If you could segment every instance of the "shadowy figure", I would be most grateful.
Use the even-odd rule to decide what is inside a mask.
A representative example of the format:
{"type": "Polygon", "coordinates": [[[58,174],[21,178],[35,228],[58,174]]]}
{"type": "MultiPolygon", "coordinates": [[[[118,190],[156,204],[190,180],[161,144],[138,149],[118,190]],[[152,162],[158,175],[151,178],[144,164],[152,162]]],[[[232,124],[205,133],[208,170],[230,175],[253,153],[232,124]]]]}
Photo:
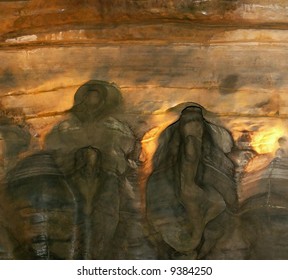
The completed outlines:
{"type": "Polygon", "coordinates": [[[78,247],[76,257],[78,259],[104,259],[109,258],[113,247],[113,239],[119,220],[119,179],[111,173],[109,174],[102,169],[101,152],[97,149],[90,146],[79,149],[75,155],[75,169],[69,178],[69,183],[73,186],[75,195],[78,202],[78,217],[77,221],[78,233],[78,247]]]}
{"type": "MultiPolygon", "coordinates": [[[[243,160],[241,172],[242,176],[238,182],[239,194],[239,208],[237,212],[233,214],[226,211],[209,223],[205,229],[202,246],[200,250],[199,258],[204,259],[266,259],[270,260],[283,259],[288,259],[288,244],[287,240],[288,218],[288,195],[287,182],[288,178],[287,171],[288,167],[287,146],[287,141],[285,137],[282,137],[278,140],[280,148],[276,151],[275,157],[271,159],[271,155],[258,154],[250,148],[249,140],[245,145],[237,145],[244,150],[239,149],[240,154],[239,161],[243,160]],[[248,151],[252,155],[251,159],[240,155],[247,155],[248,151]]],[[[249,139],[243,136],[242,139],[249,139]]]]}
{"type": "Polygon", "coordinates": [[[79,88],[75,94],[73,107],[67,112],[65,120],[56,125],[46,138],[45,149],[52,151],[55,155],[58,165],[66,170],[73,169],[72,165],[74,152],[80,148],[90,146],[94,147],[100,150],[103,157],[103,163],[104,169],[123,174],[127,167],[128,162],[127,157],[133,151],[135,144],[135,138],[131,130],[127,124],[119,120],[114,116],[121,113],[121,106],[122,98],[118,89],[113,85],[106,82],[93,80],[86,83],[79,88]]]}
{"type": "Polygon", "coordinates": [[[71,189],[68,185],[63,175],[59,170],[50,154],[42,152],[25,158],[18,163],[8,174],[7,178],[6,197],[10,204],[8,216],[12,218],[9,226],[19,245],[15,250],[15,257],[18,259],[73,259],[75,254],[76,228],[75,230],[76,212],[76,201],[71,189]]]}
{"type": "Polygon", "coordinates": [[[92,80],[86,83],[79,88],[76,92],[74,98],[74,104],[70,111],[75,116],[79,119],[82,123],[93,122],[107,114],[112,112],[122,101],[121,95],[114,86],[105,82],[97,81],[92,80]]]}
{"type": "MultiPolygon", "coordinates": [[[[130,211],[128,203],[124,205],[124,200],[136,193],[137,182],[135,178],[137,174],[137,156],[135,156],[136,138],[128,125],[120,119],[122,112],[122,99],[120,91],[111,83],[93,80],[86,83],[79,88],[75,94],[73,107],[68,111],[64,120],[54,127],[46,139],[46,147],[55,157],[57,163],[73,187],[77,200],[77,211],[78,215],[77,222],[79,242],[78,241],[76,258],[85,259],[105,259],[111,257],[112,251],[119,247],[122,241],[113,246],[116,226],[119,234],[118,223],[121,219],[120,229],[124,228],[126,222],[122,215],[130,211]],[[120,199],[122,202],[120,207],[120,199]]],[[[121,239],[127,241],[132,234],[126,227],[124,233],[120,230],[121,239]]],[[[117,251],[113,256],[120,256],[117,251]]],[[[132,209],[137,212],[137,209],[132,209]]]]}
{"type": "Polygon", "coordinates": [[[29,147],[31,140],[31,135],[30,135],[27,123],[25,123],[25,118],[23,112],[14,112],[4,108],[0,105],[0,180],[4,179],[7,171],[13,167],[19,159],[19,155],[27,151],[29,147]]]}
{"type": "MultiPolygon", "coordinates": [[[[197,248],[200,244],[205,225],[220,214],[227,206],[234,208],[237,199],[235,185],[233,179],[233,164],[223,151],[222,147],[217,144],[217,138],[222,129],[214,129],[214,125],[207,122],[203,117],[201,107],[191,106],[183,110],[178,121],[167,128],[160,137],[159,146],[154,156],[153,172],[148,180],[147,191],[147,217],[154,230],[159,234],[162,245],[170,247],[168,255],[159,256],[160,258],[185,259],[197,259],[197,248]]],[[[229,134],[222,132],[223,141],[233,142],[229,134]]]]}

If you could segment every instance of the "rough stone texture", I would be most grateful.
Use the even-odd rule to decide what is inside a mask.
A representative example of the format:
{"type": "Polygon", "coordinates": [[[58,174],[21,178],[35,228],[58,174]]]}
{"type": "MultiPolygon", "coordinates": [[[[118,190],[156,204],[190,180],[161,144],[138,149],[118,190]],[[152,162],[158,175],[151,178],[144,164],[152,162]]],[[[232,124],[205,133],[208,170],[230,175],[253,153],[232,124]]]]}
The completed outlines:
{"type": "MultiPolygon", "coordinates": [[[[92,78],[114,82],[122,91],[127,110],[133,114],[162,113],[167,109],[183,102],[192,101],[200,104],[224,119],[223,124],[234,133],[245,129],[246,124],[241,127],[242,117],[258,116],[265,117],[279,117],[279,126],[286,128],[285,120],[286,116],[286,96],[287,85],[285,61],[286,53],[282,46],[269,46],[265,45],[257,46],[216,46],[204,47],[192,45],[145,46],[137,45],[82,47],[38,48],[34,50],[3,50],[0,54],[2,61],[2,93],[1,102],[3,107],[16,111],[19,115],[24,114],[28,123],[33,123],[34,128],[40,136],[44,136],[42,130],[42,117],[48,117],[53,124],[53,118],[71,107],[73,100],[73,95],[79,85],[92,78]],[[226,123],[226,117],[235,116],[239,125],[226,123]]],[[[265,121],[260,125],[256,124],[251,128],[257,137],[257,130],[261,131],[265,121]]]]}
{"type": "MultiPolygon", "coordinates": [[[[111,157],[103,163],[105,171],[114,161],[113,175],[120,180],[119,189],[119,205],[117,209],[106,209],[120,213],[116,235],[111,238],[114,250],[104,258],[172,258],[181,256],[171,250],[159,235],[147,222],[145,217],[147,180],[155,170],[153,163],[154,154],[159,146],[158,139],[168,126],[177,123],[183,109],[196,103],[201,104],[204,119],[217,131],[218,143],[227,144],[222,151],[232,160],[238,197],[237,211],[229,209],[211,221],[207,221],[202,238],[205,242],[197,247],[190,256],[201,258],[287,258],[285,238],[286,202],[277,200],[279,195],[285,197],[286,148],[279,147],[278,138],[287,135],[288,81],[287,74],[287,4],[285,0],[200,0],[143,1],[61,0],[30,0],[24,1],[0,1],[0,141],[0,176],[1,180],[29,156],[47,149],[66,177],[71,172],[75,154],[78,149],[105,145],[90,130],[104,131],[105,137],[111,139],[110,129],[125,131],[132,148],[129,152],[119,144],[121,136],[116,136],[116,147],[103,149],[111,157]],[[78,88],[89,80],[97,80],[118,90],[124,99],[121,108],[114,111],[109,125],[102,119],[99,123],[80,129],[87,137],[73,146],[66,146],[56,137],[62,137],[74,103],[74,95],[78,88]],[[272,205],[261,208],[261,194],[267,200],[272,185],[277,195],[272,205]],[[68,149],[71,154],[63,156],[65,164],[58,163],[62,155],[59,145],[68,149]],[[226,143],[227,132],[234,141],[232,146],[226,143]],[[222,229],[217,228],[220,223],[224,225],[225,233],[222,238],[222,229]],[[243,138],[248,133],[249,141],[243,138]],[[127,220],[133,221],[129,226],[127,220]],[[280,244],[281,235],[284,241],[280,244]]],[[[23,212],[12,209],[5,213],[7,204],[4,199],[0,208],[0,258],[32,258],[36,256],[47,259],[46,237],[41,235],[34,240],[30,234],[40,219],[44,229],[49,218],[52,224],[59,223],[54,207],[48,216],[33,204],[23,212]],[[24,230],[23,240],[17,240],[13,233],[23,227],[23,223],[30,225],[24,230]],[[12,216],[16,226],[11,228],[7,222],[12,216]],[[28,254],[24,255],[28,247],[33,250],[28,254]]],[[[81,236],[79,246],[86,249],[78,254],[79,258],[94,258],[88,250],[90,239],[85,233],[99,222],[91,223],[87,214],[82,214],[81,218],[65,222],[76,227],[76,236],[81,236]]],[[[75,258],[71,255],[60,255],[70,250],[68,244],[50,258],[75,258]]],[[[32,198],[15,199],[24,207],[32,198]]],[[[79,196],[81,208],[87,202],[83,193],[79,196]]],[[[77,171],[75,177],[69,184],[80,185],[77,171]]],[[[210,169],[206,178],[206,185],[214,174],[210,169]]],[[[213,158],[212,163],[218,162],[220,158],[213,158]]],[[[72,128],[80,126],[72,122],[72,128]]]]}
{"type": "MultiPolygon", "coordinates": [[[[24,114],[34,133],[43,138],[53,124],[57,122],[63,112],[72,106],[74,92],[82,84],[92,78],[116,83],[123,93],[128,110],[132,113],[159,113],[182,102],[192,101],[200,104],[224,118],[223,124],[235,134],[249,126],[240,127],[226,122],[225,116],[230,115],[237,116],[238,121],[240,117],[261,116],[279,116],[279,127],[285,129],[286,106],[287,74],[285,45],[287,41],[285,1],[181,1],[103,1],[91,0],[83,2],[75,1],[12,1],[0,3],[7,12],[4,17],[7,24],[3,25],[1,57],[1,103],[4,107],[24,114]]],[[[261,133],[265,124],[257,125],[251,130],[261,133]]]]}

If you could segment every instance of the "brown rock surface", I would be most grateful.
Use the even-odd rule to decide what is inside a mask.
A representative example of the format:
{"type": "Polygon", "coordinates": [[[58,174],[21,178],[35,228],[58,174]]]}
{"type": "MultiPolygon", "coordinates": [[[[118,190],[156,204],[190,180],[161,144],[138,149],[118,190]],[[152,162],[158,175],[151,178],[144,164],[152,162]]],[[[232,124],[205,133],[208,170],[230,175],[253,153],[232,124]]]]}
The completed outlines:
{"type": "MultiPolygon", "coordinates": [[[[157,258],[180,257],[159,236],[146,220],[146,190],[148,177],[154,172],[153,157],[159,146],[158,140],[162,132],[177,122],[183,109],[196,103],[203,106],[203,117],[213,128],[215,138],[206,142],[221,147],[221,153],[210,155],[202,180],[207,186],[217,176],[218,189],[227,211],[199,226],[208,242],[190,248],[189,257],[198,258],[262,258],[269,249],[271,258],[288,258],[284,251],[276,252],[282,245],[276,240],[283,235],[285,248],[286,201],[278,198],[286,196],[286,161],[277,142],[280,137],[287,136],[288,81],[287,62],[287,19],[288,7],[285,0],[175,0],[167,1],[113,0],[109,1],[95,0],[40,0],[12,1],[0,1],[0,175],[0,179],[32,155],[46,149],[52,154],[64,175],[70,177],[76,151],[92,146],[104,153],[103,166],[105,172],[111,172],[120,183],[114,190],[119,195],[113,198],[116,206],[92,222],[84,215],[81,221],[92,228],[101,223],[110,212],[120,213],[106,229],[114,246],[111,258],[157,258]],[[78,88],[89,80],[96,80],[117,90],[123,98],[121,105],[107,115],[96,116],[93,120],[73,122],[74,95],[78,88]],[[238,195],[237,204],[230,201],[225,189],[233,173],[238,195]],[[261,201],[270,197],[272,185],[275,205],[258,209],[261,201]],[[251,223],[260,237],[258,241],[248,228],[251,223]],[[239,141],[245,132],[250,135],[249,141],[239,141]],[[233,162],[232,166],[222,159],[224,153],[233,162]],[[225,176],[215,175],[215,164],[225,176]],[[219,223],[224,225],[225,233],[220,239],[223,230],[216,227],[219,223]],[[248,239],[243,241],[240,236],[247,233],[248,239]],[[255,207],[244,211],[250,204],[255,207]],[[284,207],[279,213],[276,207],[284,207]],[[275,162],[275,153],[279,160],[275,162]]],[[[27,206],[34,198],[34,187],[27,186],[20,189],[15,201],[28,207],[25,211],[5,210],[7,205],[3,201],[3,221],[0,225],[0,258],[19,258],[48,257],[45,234],[30,237],[38,220],[45,226],[58,223],[62,218],[56,215],[58,207],[50,208],[48,217],[38,206],[27,206]],[[10,229],[5,220],[13,211],[19,216],[10,229]],[[19,227],[24,230],[24,240],[18,240],[13,234],[19,227]],[[19,217],[27,221],[28,227],[24,229],[19,217]]],[[[79,244],[88,244],[91,240],[85,234],[88,230],[71,218],[67,223],[81,236],[79,244]]],[[[52,255],[56,258],[73,258],[69,244],[62,245],[61,250],[52,255]]],[[[111,192],[109,188],[103,195],[103,209],[111,192]]],[[[47,234],[54,238],[58,233],[49,228],[47,234]]],[[[200,213],[191,223],[201,224],[200,213]]],[[[93,257],[85,248],[82,258],[93,257]]],[[[87,203],[83,192],[79,203],[87,203]]],[[[80,179],[73,178],[75,186],[80,179]]],[[[6,190],[4,181],[1,192],[6,190]]]]}

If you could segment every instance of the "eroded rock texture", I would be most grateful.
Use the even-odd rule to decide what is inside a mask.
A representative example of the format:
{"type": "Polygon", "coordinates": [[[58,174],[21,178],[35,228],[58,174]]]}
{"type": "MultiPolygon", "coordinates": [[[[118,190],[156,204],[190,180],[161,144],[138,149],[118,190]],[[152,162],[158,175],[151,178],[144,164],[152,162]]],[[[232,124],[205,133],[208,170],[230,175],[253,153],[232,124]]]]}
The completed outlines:
{"type": "Polygon", "coordinates": [[[11,230],[19,245],[14,250],[15,258],[26,259],[72,259],[75,253],[76,229],[75,223],[77,212],[77,204],[75,196],[72,192],[70,187],[65,179],[64,175],[60,172],[51,155],[44,153],[40,153],[28,157],[19,162],[14,169],[9,172],[7,180],[6,195],[9,202],[8,212],[10,217],[14,217],[13,222],[9,222],[11,230]]]}
{"type": "Polygon", "coordinates": [[[286,230],[287,209],[286,171],[288,167],[287,138],[282,136],[278,141],[279,147],[274,154],[260,154],[253,150],[252,139],[249,131],[244,131],[235,142],[228,130],[207,120],[208,112],[196,103],[184,103],[173,111],[178,112],[178,120],[167,126],[158,137],[153,158],[147,157],[149,151],[130,126],[123,106],[121,93],[115,85],[103,81],[91,80],[80,87],[75,94],[73,107],[66,112],[65,118],[51,129],[47,135],[43,149],[35,153],[21,152],[29,149],[29,137],[24,127],[7,122],[7,131],[18,131],[14,143],[18,143],[18,151],[12,153],[7,150],[13,164],[6,166],[7,174],[3,177],[1,193],[1,215],[0,240],[1,258],[6,259],[284,259],[288,258],[285,234],[286,230]]]}
{"type": "MultiPolygon", "coordinates": [[[[204,232],[204,239],[200,254],[200,258],[211,259],[288,259],[286,239],[287,199],[287,180],[286,176],[287,164],[287,155],[283,153],[283,148],[279,148],[274,159],[267,160],[267,156],[254,154],[249,160],[245,159],[246,169],[242,177],[238,182],[239,207],[235,213],[226,211],[208,224],[204,232]]],[[[280,139],[280,144],[284,139],[280,139]]]]}
{"type": "Polygon", "coordinates": [[[119,114],[121,99],[121,95],[117,88],[109,83],[98,81],[90,81],[81,86],[75,94],[74,105],[67,113],[67,118],[54,127],[46,139],[46,145],[43,151],[30,155],[19,161],[15,167],[9,171],[4,183],[3,196],[6,201],[5,215],[13,218],[14,222],[8,224],[14,244],[5,241],[8,237],[3,226],[3,258],[48,259],[132,259],[154,258],[154,251],[148,239],[149,233],[145,231],[145,215],[141,211],[141,201],[138,183],[137,140],[126,122],[115,118],[119,114]]]}
{"type": "Polygon", "coordinates": [[[77,225],[79,233],[76,258],[85,259],[102,259],[113,257],[110,255],[114,245],[112,241],[116,231],[117,226],[119,222],[120,198],[120,191],[119,193],[120,184],[119,179],[115,175],[105,172],[102,167],[102,157],[101,152],[97,149],[90,146],[79,149],[75,155],[75,165],[74,172],[68,175],[69,180],[73,188],[73,192],[77,198],[77,225]]]}
{"type": "Polygon", "coordinates": [[[283,0],[158,0],[84,0],[47,0],[0,1],[0,187],[0,259],[244,259],[287,259],[285,226],[286,222],[287,118],[288,62],[287,51],[287,1],[283,0]]]}
{"type": "Polygon", "coordinates": [[[204,229],[208,223],[219,215],[228,207],[234,209],[237,200],[236,193],[236,187],[233,176],[233,163],[226,155],[232,147],[233,143],[231,137],[227,131],[215,127],[203,118],[201,107],[187,107],[182,112],[179,120],[167,128],[160,137],[158,149],[155,154],[154,159],[153,172],[149,179],[147,187],[147,214],[149,221],[164,243],[171,248],[168,258],[181,258],[196,259],[198,254],[197,249],[200,245],[204,229]]]}

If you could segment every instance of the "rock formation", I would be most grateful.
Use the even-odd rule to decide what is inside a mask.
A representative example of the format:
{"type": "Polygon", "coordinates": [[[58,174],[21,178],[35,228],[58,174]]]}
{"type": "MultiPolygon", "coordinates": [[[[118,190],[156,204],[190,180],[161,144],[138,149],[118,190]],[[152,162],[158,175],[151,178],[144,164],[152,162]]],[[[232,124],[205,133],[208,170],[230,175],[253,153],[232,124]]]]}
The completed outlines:
{"type": "MultiPolygon", "coordinates": [[[[179,120],[167,128],[160,137],[158,149],[154,157],[153,173],[149,179],[147,187],[147,212],[148,218],[155,231],[160,235],[162,240],[171,248],[170,258],[179,258],[197,259],[197,248],[200,244],[203,232],[207,223],[215,218],[225,210],[226,206],[233,208],[236,203],[236,187],[233,180],[233,164],[223,150],[224,143],[216,143],[217,134],[212,127],[202,116],[201,107],[187,107],[182,112],[179,120]]],[[[224,142],[233,142],[227,133],[227,139],[223,139],[224,142]]]]}
{"type": "Polygon", "coordinates": [[[0,258],[11,259],[287,259],[286,217],[287,121],[287,28],[287,1],[281,0],[169,0],[109,0],[49,0],[0,1],[0,90],[0,258]]]}

